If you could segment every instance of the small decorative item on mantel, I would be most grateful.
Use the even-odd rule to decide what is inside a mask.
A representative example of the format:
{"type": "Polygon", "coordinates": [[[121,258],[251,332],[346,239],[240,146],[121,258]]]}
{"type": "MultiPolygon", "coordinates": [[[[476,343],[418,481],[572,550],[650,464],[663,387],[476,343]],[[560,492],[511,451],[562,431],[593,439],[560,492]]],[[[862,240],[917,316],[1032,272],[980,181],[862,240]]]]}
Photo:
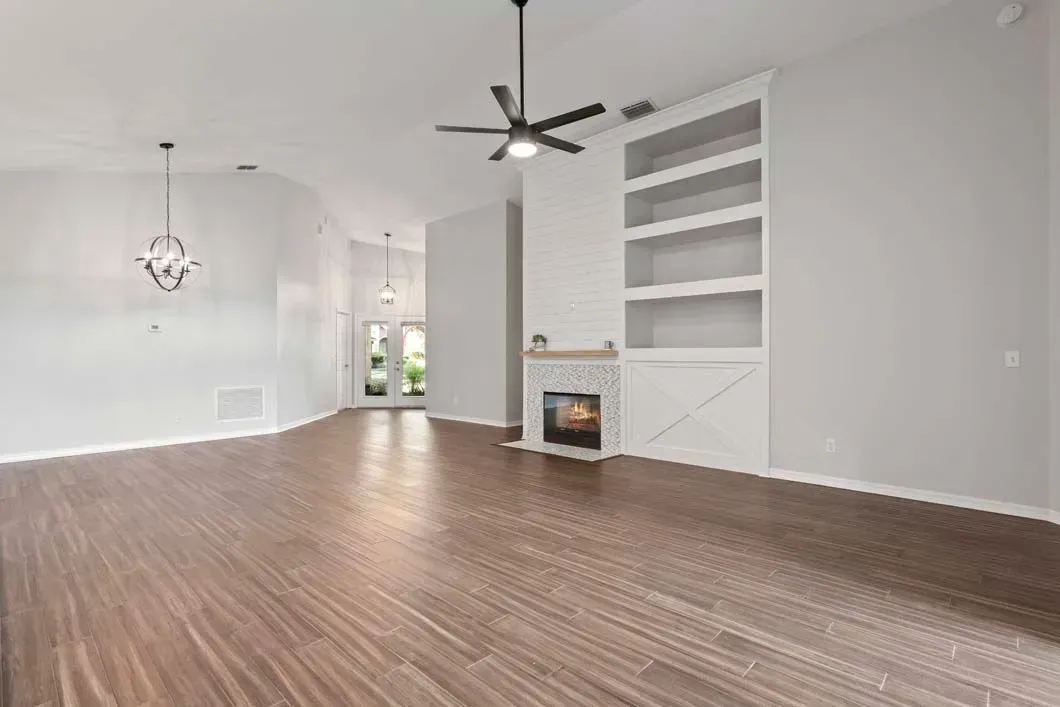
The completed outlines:
{"type": "Polygon", "coordinates": [[[534,334],[531,339],[530,351],[546,351],[547,338],[541,334],[534,334]]]}

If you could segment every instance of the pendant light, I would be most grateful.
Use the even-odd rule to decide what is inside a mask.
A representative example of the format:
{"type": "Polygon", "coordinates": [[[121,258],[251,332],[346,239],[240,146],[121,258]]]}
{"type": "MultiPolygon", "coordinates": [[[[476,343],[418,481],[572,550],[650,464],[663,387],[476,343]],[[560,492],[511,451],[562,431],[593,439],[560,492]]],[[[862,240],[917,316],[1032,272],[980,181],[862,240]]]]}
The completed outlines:
{"type": "Polygon", "coordinates": [[[170,151],[175,146],[169,142],[159,144],[166,154],[166,186],[165,235],[161,235],[145,241],[141,249],[142,255],[134,259],[146,281],[155,285],[164,291],[173,292],[189,284],[195,278],[202,267],[201,263],[191,258],[187,243],[171,233],[170,225],[171,201],[170,192],[171,180],[170,151]]]}
{"type": "Polygon", "coordinates": [[[391,234],[386,233],[386,284],[378,290],[380,304],[386,305],[390,305],[394,304],[396,296],[396,292],[389,282],[389,246],[391,234]]]}

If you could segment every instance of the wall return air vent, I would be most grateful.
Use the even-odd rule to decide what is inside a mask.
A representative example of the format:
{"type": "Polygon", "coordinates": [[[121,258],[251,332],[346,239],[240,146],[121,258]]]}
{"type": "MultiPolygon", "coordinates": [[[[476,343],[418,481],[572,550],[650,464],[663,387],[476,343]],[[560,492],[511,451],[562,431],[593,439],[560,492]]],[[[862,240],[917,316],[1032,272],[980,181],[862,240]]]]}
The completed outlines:
{"type": "Polygon", "coordinates": [[[658,109],[650,99],[644,99],[620,108],[620,111],[627,120],[633,120],[655,113],[658,109]]]}
{"type": "Polygon", "coordinates": [[[254,420],[264,418],[264,387],[259,386],[255,387],[229,388],[217,388],[216,394],[217,421],[231,421],[254,420]]]}

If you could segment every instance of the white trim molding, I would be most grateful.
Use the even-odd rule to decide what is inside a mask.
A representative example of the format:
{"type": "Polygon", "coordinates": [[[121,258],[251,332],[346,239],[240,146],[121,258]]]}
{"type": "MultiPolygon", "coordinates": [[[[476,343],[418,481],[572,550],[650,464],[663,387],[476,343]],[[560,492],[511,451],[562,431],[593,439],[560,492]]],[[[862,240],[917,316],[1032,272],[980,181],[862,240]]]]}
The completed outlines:
{"type": "Polygon", "coordinates": [[[0,465],[19,462],[24,462],[123,451],[153,448],[275,434],[286,431],[335,415],[338,410],[333,410],[279,426],[256,429],[223,432],[201,435],[195,435],[86,446],[53,450],[12,454],[0,456],[0,465]]]}
{"type": "Polygon", "coordinates": [[[508,428],[522,426],[522,420],[510,421],[502,421],[437,413],[427,412],[426,417],[431,419],[435,419],[495,427],[508,428]]]}
{"type": "Polygon", "coordinates": [[[986,499],[926,490],[895,486],[859,480],[813,474],[771,467],[769,477],[801,483],[816,485],[924,502],[1046,521],[1060,524],[1060,512],[1042,508],[986,499]]]}
{"type": "Polygon", "coordinates": [[[280,425],[275,428],[274,432],[283,432],[330,417],[340,412],[336,409],[311,416],[280,425]]]}

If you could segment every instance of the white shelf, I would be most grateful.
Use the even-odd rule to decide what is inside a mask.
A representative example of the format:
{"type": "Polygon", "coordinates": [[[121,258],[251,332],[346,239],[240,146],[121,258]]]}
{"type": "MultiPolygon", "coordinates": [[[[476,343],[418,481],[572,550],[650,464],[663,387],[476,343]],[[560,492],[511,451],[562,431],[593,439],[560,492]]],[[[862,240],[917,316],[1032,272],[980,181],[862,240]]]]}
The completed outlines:
{"type": "Polygon", "coordinates": [[[647,286],[625,288],[625,301],[637,301],[667,299],[727,293],[758,291],[763,289],[764,277],[760,275],[745,276],[647,286]]]}
{"type": "Polygon", "coordinates": [[[625,177],[629,180],[716,155],[761,141],[762,114],[760,101],[753,100],[642,138],[627,144],[625,177]]]}
{"type": "Polygon", "coordinates": [[[764,153],[763,146],[758,144],[711,157],[632,179],[626,180],[624,187],[626,194],[646,190],[718,171],[736,165],[761,160],[764,153]]]}
{"type": "Polygon", "coordinates": [[[662,362],[713,362],[736,363],[764,363],[766,359],[765,349],[758,347],[740,348],[635,348],[622,350],[620,357],[625,361],[662,362]]]}
{"type": "Polygon", "coordinates": [[[757,218],[761,218],[764,214],[764,206],[762,201],[751,203],[690,216],[637,226],[625,228],[625,241],[631,241],[662,236],[737,222],[757,218]]]}

